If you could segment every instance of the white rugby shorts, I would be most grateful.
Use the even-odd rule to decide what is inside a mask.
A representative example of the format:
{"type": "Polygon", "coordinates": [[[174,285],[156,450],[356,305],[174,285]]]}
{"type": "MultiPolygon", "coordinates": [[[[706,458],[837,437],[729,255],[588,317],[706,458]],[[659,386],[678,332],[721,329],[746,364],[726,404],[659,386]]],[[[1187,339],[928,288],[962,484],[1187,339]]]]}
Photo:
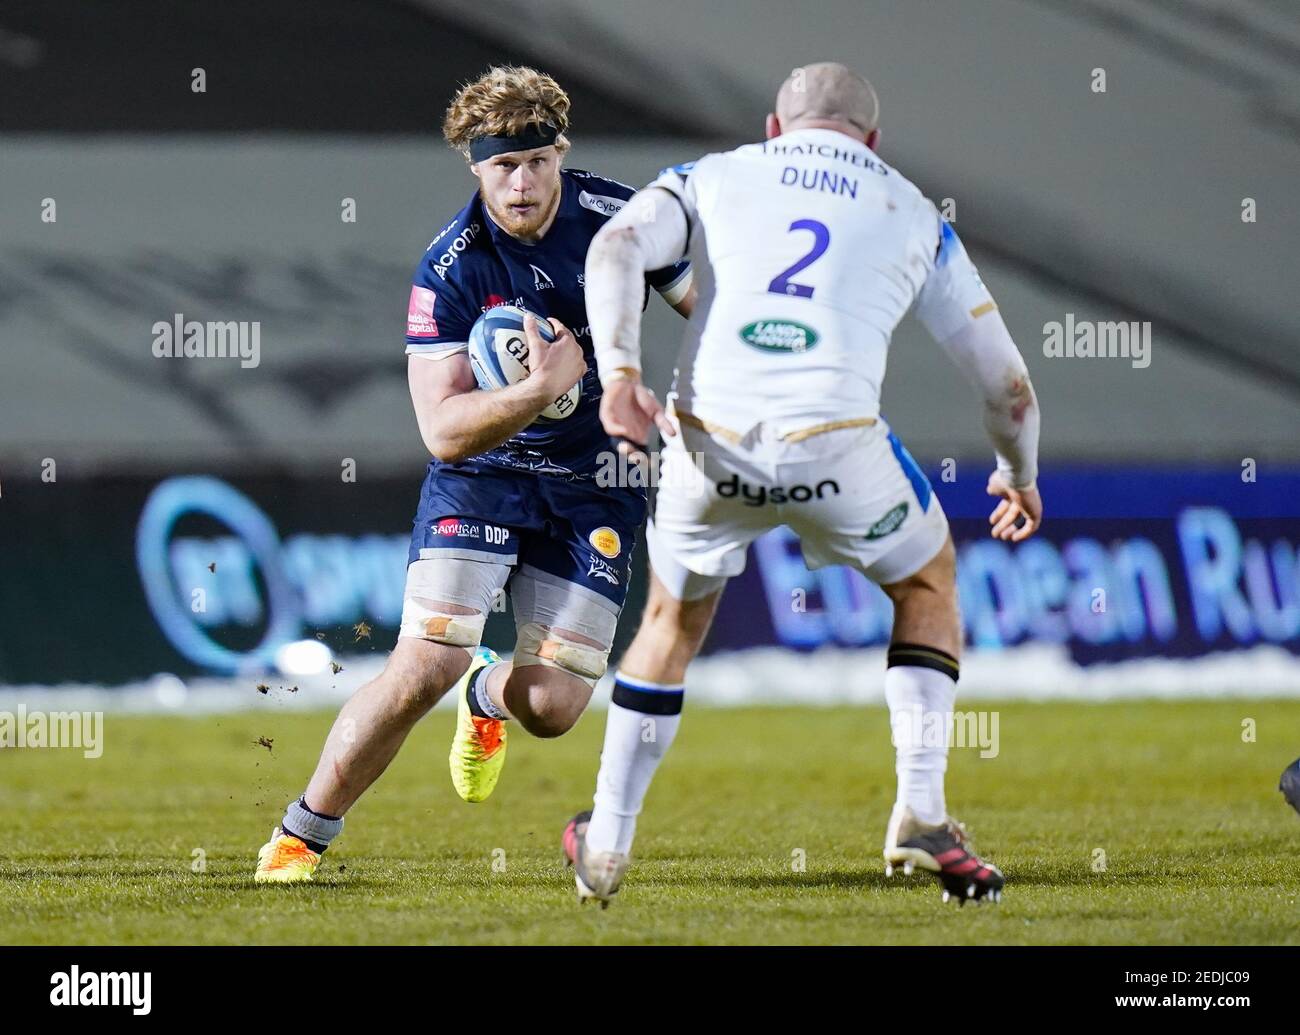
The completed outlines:
{"type": "Polygon", "coordinates": [[[949,536],[947,518],[925,475],[884,421],[876,420],[873,424],[824,432],[793,443],[780,439],[760,425],[737,444],[689,424],[680,424],[678,436],[666,439],[660,465],[653,514],[647,528],[647,546],[654,573],[676,599],[696,600],[715,591],[744,570],[747,546],[762,533],[784,524],[797,534],[809,569],[839,564],[852,565],[877,584],[889,585],[915,574],[940,551],[949,536]]]}

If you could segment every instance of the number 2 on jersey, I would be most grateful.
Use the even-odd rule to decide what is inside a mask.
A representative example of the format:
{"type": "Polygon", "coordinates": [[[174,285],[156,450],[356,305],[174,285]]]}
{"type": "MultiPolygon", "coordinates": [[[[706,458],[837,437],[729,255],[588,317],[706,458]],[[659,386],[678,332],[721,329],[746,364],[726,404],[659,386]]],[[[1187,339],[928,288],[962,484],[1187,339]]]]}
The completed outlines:
{"type": "Polygon", "coordinates": [[[812,298],[814,290],[812,286],[794,283],[790,278],[807,268],[826,252],[830,239],[830,233],[826,225],[818,221],[809,219],[800,219],[791,223],[788,231],[807,230],[814,234],[814,243],[812,249],[795,263],[773,278],[768,287],[769,293],[807,298],[812,298]]]}

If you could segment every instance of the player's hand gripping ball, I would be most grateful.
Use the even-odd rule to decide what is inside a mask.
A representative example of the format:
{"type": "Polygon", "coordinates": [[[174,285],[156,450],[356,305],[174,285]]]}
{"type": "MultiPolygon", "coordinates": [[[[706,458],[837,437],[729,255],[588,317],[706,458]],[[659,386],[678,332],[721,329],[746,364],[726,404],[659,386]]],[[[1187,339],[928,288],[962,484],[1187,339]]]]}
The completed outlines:
{"type": "MultiPolygon", "coordinates": [[[[474,324],[469,335],[468,350],[472,369],[479,387],[485,390],[501,389],[524,380],[530,373],[528,365],[529,350],[524,328],[525,309],[511,305],[500,305],[487,310],[474,324]]],[[[556,421],[565,419],[575,411],[581,394],[581,379],[543,411],[538,419],[556,421]]],[[[547,342],[553,342],[556,336],[548,320],[536,315],[539,335],[547,342]]]]}

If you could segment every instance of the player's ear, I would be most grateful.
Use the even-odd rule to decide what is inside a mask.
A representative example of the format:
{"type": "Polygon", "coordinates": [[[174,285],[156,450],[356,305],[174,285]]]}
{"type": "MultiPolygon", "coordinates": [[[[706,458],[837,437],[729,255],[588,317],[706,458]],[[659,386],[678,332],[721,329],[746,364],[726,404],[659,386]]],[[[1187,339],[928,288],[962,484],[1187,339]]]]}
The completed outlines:
{"type": "Polygon", "coordinates": [[[769,113],[766,117],[765,125],[766,139],[772,139],[781,135],[781,130],[779,121],[775,113],[769,113]]]}
{"type": "Polygon", "coordinates": [[[874,152],[877,150],[881,135],[880,128],[875,128],[867,136],[865,142],[867,147],[874,152]]]}
{"type": "Polygon", "coordinates": [[[471,163],[469,167],[471,171],[476,178],[481,178],[478,163],[471,163]]]}

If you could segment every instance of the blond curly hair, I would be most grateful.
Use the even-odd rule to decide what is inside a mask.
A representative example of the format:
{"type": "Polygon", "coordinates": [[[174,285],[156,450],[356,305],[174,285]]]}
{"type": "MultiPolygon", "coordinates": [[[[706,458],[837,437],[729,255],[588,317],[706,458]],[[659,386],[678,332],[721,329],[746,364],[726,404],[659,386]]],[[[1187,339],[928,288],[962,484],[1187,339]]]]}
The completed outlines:
{"type": "Polygon", "coordinates": [[[554,145],[562,155],[571,147],[563,132],[568,128],[570,100],[567,94],[551,76],[526,66],[494,66],[477,79],[462,86],[447,109],[442,126],[443,135],[448,144],[469,159],[469,147],[472,141],[484,136],[514,135],[533,125],[550,124],[560,133],[554,145]]]}

